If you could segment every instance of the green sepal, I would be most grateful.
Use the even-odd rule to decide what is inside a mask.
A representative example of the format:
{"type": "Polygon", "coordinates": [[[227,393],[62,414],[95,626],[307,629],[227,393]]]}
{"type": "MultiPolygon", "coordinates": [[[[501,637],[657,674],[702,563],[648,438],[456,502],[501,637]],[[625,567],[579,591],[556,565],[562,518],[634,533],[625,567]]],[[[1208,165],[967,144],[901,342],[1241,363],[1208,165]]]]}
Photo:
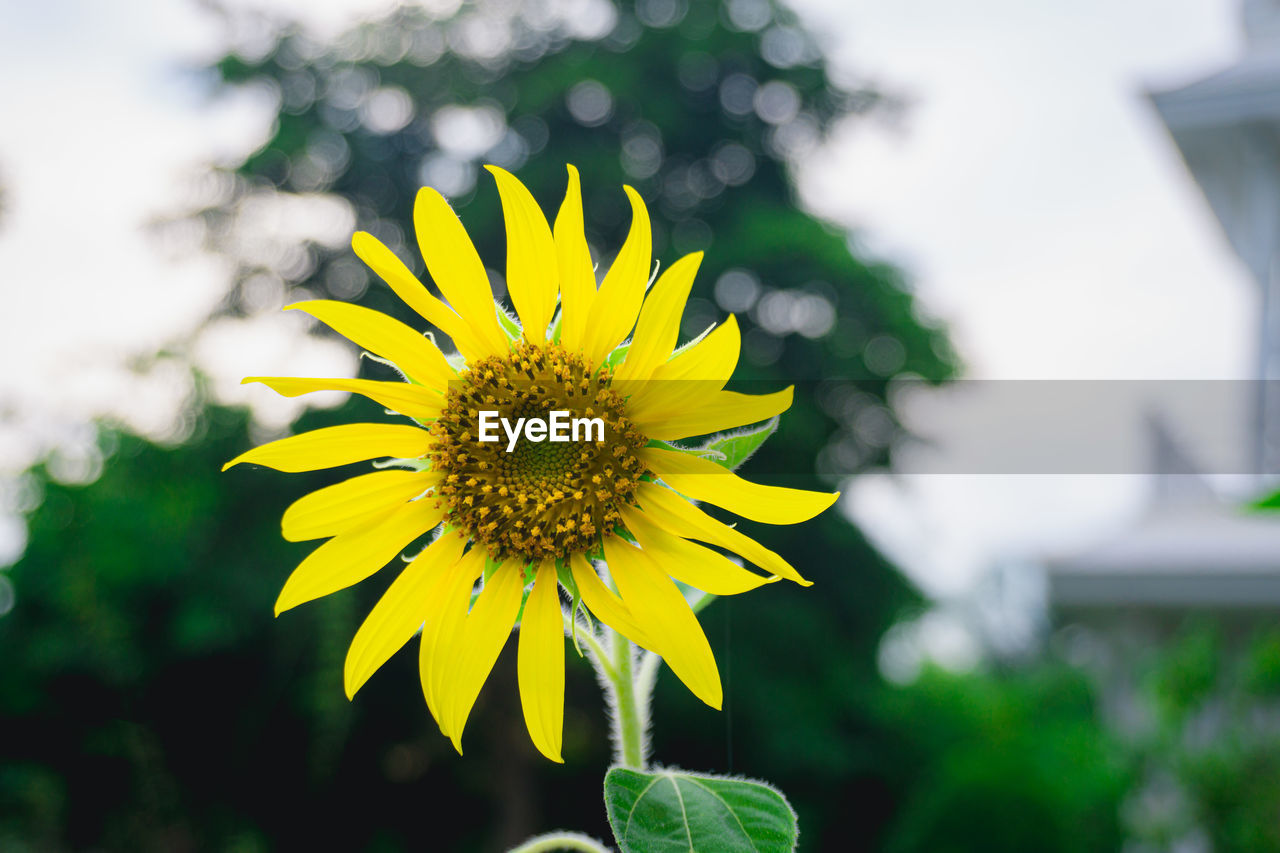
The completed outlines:
{"type": "Polygon", "coordinates": [[[532,585],[536,575],[536,568],[531,564],[523,567],[523,581],[521,602],[515,618],[514,627],[518,628],[522,624],[523,612],[529,597],[532,591],[532,585]]]}
{"type": "MultiPolygon", "coordinates": [[[[634,544],[638,544],[637,540],[631,532],[624,526],[618,525],[613,528],[613,533],[623,540],[634,544]]],[[[601,549],[600,556],[596,559],[604,560],[603,551],[603,547],[601,544],[601,549]]]]}
{"type": "Polygon", "coordinates": [[[645,447],[662,449],[674,452],[702,456],[720,463],[727,457],[719,451],[705,448],[687,447],[663,440],[650,439],[645,447]]]}
{"type": "MultiPolygon", "coordinates": [[[[535,573],[532,565],[527,565],[523,569],[522,599],[512,629],[520,627],[524,608],[531,591],[531,584],[535,573]]],[[[486,557],[485,567],[482,574],[482,585],[480,590],[473,590],[470,601],[469,608],[474,605],[482,591],[484,586],[488,584],[493,574],[503,563],[486,557]]]]}
{"type": "Polygon", "coordinates": [[[611,368],[617,367],[624,359],[632,345],[632,341],[625,341],[608,354],[604,362],[604,366],[611,368]]]}
{"type": "Polygon", "coordinates": [[[402,380],[408,384],[419,385],[421,388],[421,383],[416,382],[411,378],[393,362],[389,360],[375,355],[363,349],[360,353],[360,359],[367,359],[374,362],[391,368],[402,380]]]}
{"type": "Polygon", "coordinates": [[[482,583],[487,584],[497,568],[501,566],[501,562],[495,560],[491,557],[486,557],[485,564],[482,573],[482,583]]]}
{"type": "Polygon", "coordinates": [[[695,455],[707,458],[730,470],[735,470],[747,461],[777,429],[780,419],[775,416],[757,426],[716,435],[701,446],[691,448],[660,440],[650,440],[646,446],[682,453],[695,455]]]}
{"type": "Polygon", "coordinates": [[[556,566],[559,583],[569,592],[571,599],[570,619],[572,624],[571,637],[574,648],[580,657],[584,657],[578,641],[578,613],[582,612],[588,623],[588,628],[591,628],[591,618],[589,612],[582,603],[581,592],[566,561],[556,560],[556,566]]]}
{"type": "Polygon", "coordinates": [[[398,417],[406,417],[420,427],[424,429],[430,429],[430,425],[437,419],[422,419],[404,414],[388,408],[384,408],[384,413],[389,416],[398,417]]]}
{"type": "Polygon", "coordinates": [[[671,358],[673,359],[695,345],[700,342],[716,328],[718,324],[713,322],[698,335],[676,348],[672,353],[671,358]]]}
{"type": "Polygon", "coordinates": [[[389,459],[376,460],[371,463],[372,467],[380,470],[395,467],[408,469],[421,472],[430,470],[430,460],[423,458],[387,458],[389,459]]]}
{"type": "Polygon", "coordinates": [[[636,770],[617,766],[609,770],[603,783],[607,816],[621,853],[647,853],[661,850],[680,851],[695,850],[699,853],[731,853],[747,850],[759,853],[787,853],[796,849],[798,830],[795,813],[781,792],[765,783],[745,779],[690,773],[672,769],[636,770]]]}
{"type": "Polygon", "coordinates": [[[569,593],[575,603],[580,600],[580,592],[567,561],[563,560],[556,560],[556,566],[558,579],[560,583],[569,593]]]}
{"type": "Polygon", "coordinates": [[[512,316],[499,304],[495,303],[496,314],[500,325],[510,341],[514,341],[522,337],[523,331],[516,319],[512,316]]]}
{"type": "Polygon", "coordinates": [[[704,455],[718,454],[719,458],[712,457],[714,461],[730,470],[736,470],[750,458],[777,429],[779,424],[779,417],[775,416],[757,426],[738,430],[716,436],[697,451],[704,455]]]}
{"type": "Polygon", "coordinates": [[[402,551],[400,555],[401,560],[407,564],[412,562],[416,559],[442,536],[449,532],[451,528],[447,525],[442,523],[435,528],[431,533],[429,541],[417,551],[410,555],[406,551],[402,551]]]}
{"type": "MultiPolygon", "coordinates": [[[[513,624],[513,630],[517,628],[521,625],[524,608],[531,590],[526,587],[523,591],[520,605],[513,624]]],[[[469,609],[474,606],[479,596],[481,591],[473,591],[470,600],[469,609]]]]}
{"type": "Polygon", "coordinates": [[[556,313],[551,325],[550,342],[557,344],[560,342],[562,330],[562,320],[563,310],[561,307],[556,313]]]}
{"type": "MultiPolygon", "coordinates": [[[[394,362],[377,356],[367,351],[361,351],[360,355],[361,359],[367,359],[391,368],[407,384],[423,387],[420,383],[414,381],[397,366],[394,362]]],[[[422,428],[428,428],[428,423],[421,419],[398,412],[384,407],[384,412],[390,415],[407,417],[422,428]]]]}

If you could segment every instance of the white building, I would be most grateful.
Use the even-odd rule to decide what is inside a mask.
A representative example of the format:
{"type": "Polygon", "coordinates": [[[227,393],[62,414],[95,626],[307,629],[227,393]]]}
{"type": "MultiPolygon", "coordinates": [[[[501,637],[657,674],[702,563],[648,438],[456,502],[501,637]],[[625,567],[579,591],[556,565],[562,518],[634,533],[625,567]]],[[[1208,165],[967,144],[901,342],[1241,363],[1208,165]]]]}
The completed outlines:
{"type": "MultiPolygon", "coordinates": [[[[1280,516],[1246,510],[1238,497],[1220,498],[1198,472],[1194,448],[1180,448],[1160,421],[1153,421],[1152,440],[1156,486],[1149,512],[1140,523],[1115,538],[1086,551],[1048,562],[1049,605],[1056,621],[1083,622],[1148,637],[1190,612],[1220,612],[1243,618],[1250,613],[1272,617],[1280,603],[1280,516]]],[[[1261,291],[1257,384],[1252,390],[1253,411],[1240,440],[1249,442],[1253,480],[1259,492],[1280,473],[1280,0],[1245,0],[1243,8],[1247,50],[1233,66],[1180,88],[1149,93],[1150,101],[1164,122],[1230,243],[1261,291]]]]}

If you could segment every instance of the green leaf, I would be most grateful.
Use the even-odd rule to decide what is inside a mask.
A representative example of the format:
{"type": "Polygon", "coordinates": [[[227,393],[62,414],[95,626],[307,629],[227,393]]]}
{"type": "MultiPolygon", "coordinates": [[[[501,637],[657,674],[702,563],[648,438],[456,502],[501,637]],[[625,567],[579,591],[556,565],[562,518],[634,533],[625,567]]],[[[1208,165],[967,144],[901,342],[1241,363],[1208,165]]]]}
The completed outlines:
{"type": "Polygon", "coordinates": [[[735,470],[749,459],[777,429],[780,419],[776,416],[758,426],[717,437],[700,449],[703,454],[710,450],[723,456],[719,459],[714,455],[709,455],[712,459],[730,470],[735,470]]]}
{"type": "Polygon", "coordinates": [[[781,793],[767,784],[746,780],[661,769],[645,772],[615,766],[605,777],[604,790],[608,819],[622,853],[736,853],[741,850],[762,853],[784,853],[795,850],[798,834],[795,814],[781,793]]]}

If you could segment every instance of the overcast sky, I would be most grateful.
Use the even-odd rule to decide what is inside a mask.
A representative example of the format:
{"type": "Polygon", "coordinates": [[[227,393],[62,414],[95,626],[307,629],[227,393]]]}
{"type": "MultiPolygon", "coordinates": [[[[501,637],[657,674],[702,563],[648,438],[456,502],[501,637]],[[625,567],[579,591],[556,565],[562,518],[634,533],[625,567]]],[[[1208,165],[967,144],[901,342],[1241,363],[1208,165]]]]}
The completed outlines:
{"type": "MultiPolygon", "coordinates": [[[[817,211],[859,227],[869,245],[908,268],[927,307],[948,322],[971,377],[1039,379],[1174,379],[1247,377],[1254,353],[1255,294],[1143,92],[1183,84],[1230,63],[1243,50],[1235,0],[1024,3],[1016,0],[857,2],[806,0],[801,5],[830,37],[829,50],[837,64],[871,76],[911,104],[901,124],[852,124],[801,175],[806,199],[817,211]]],[[[968,595],[994,564],[1070,552],[1119,531],[1145,510],[1147,481],[1137,476],[873,476],[856,483],[845,507],[926,588],[943,597],[968,595]]]]}
{"type": "MultiPolygon", "coordinates": [[[[796,8],[821,30],[836,66],[904,97],[910,106],[900,121],[851,124],[799,172],[805,202],[825,216],[857,228],[864,244],[907,269],[927,310],[948,322],[971,376],[994,378],[1220,378],[1246,376],[1252,354],[1255,299],[1142,91],[1182,83],[1227,63],[1240,49],[1234,0],[1027,3],[1022,0],[800,0],[796,8]]],[[[189,251],[159,257],[141,229],[152,217],[182,207],[185,178],[204,160],[230,156],[265,132],[265,112],[249,99],[204,104],[172,69],[216,51],[220,33],[196,6],[179,0],[108,4],[92,0],[47,0],[10,9],[0,42],[0,182],[6,190],[0,237],[4,308],[0,313],[0,404],[11,426],[0,425],[0,467],[18,465],[50,439],[73,444],[85,436],[66,426],[96,413],[115,412],[156,431],[185,389],[162,369],[140,379],[122,368],[126,355],[155,348],[192,328],[221,295],[225,272],[217,261],[189,251]]],[[[925,588],[944,596],[965,594],[996,559],[1075,547],[1120,525],[1141,507],[1142,483],[1135,478],[867,477],[853,491],[846,506],[925,588]]],[[[328,345],[301,350],[278,331],[302,320],[275,316],[271,334],[223,333],[206,345],[226,356],[228,338],[242,344],[241,362],[222,361],[228,376],[256,370],[320,374],[352,362],[328,345]]],[[[300,11],[329,33],[361,10],[382,8],[381,0],[264,0],[260,4],[300,11]]],[[[0,563],[19,540],[0,529],[0,563]]]]}

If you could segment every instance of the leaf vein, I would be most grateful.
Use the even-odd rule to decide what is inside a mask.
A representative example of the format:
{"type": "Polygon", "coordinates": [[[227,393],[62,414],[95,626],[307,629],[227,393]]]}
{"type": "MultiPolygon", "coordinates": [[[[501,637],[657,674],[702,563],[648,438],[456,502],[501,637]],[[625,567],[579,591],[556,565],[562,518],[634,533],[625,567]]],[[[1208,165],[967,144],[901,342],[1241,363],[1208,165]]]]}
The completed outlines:
{"type": "Polygon", "coordinates": [[[627,814],[627,818],[623,828],[622,838],[629,837],[629,830],[632,818],[639,804],[644,797],[662,777],[656,775],[643,790],[638,794],[627,814]]]}
{"type": "Polygon", "coordinates": [[[681,814],[684,827],[686,831],[686,837],[688,841],[690,853],[696,853],[692,840],[691,829],[688,818],[683,796],[679,788],[677,777],[673,774],[664,774],[672,784],[674,790],[681,809],[681,814]]]}
{"type": "Polygon", "coordinates": [[[702,783],[692,776],[688,776],[687,779],[693,784],[709,793],[713,798],[721,803],[724,807],[733,817],[738,824],[744,837],[750,842],[753,850],[758,852],[761,849],[755,844],[755,840],[746,829],[741,819],[736,812],[725,799],[712,789],[702,783]]]}

